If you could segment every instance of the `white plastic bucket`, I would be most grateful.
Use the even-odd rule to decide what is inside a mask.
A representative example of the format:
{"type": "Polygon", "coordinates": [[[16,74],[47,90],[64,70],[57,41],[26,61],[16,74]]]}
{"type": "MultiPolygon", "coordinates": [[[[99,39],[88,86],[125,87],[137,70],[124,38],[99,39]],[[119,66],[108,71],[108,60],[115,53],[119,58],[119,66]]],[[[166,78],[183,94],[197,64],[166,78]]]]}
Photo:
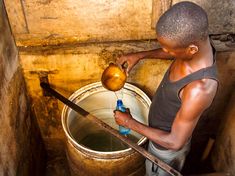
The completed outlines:
{"type": "MultiPolygon", "coordinates": [[[[80,116],[74,111],[67,106],[64,106],[62,113],[62,123],[67,139],[67,154],[72,175],[79,175],[83,174],[90,175],[100,175],[96,172],[102,173],[106,171],[106,175],[130,175],[134,173],[138,173],[140,166],[144,165],[144,158],[130,148],[124,145],[119,143],[118,139],[110,137],[110,136],[88,120],[80,116]],[[108,147],[101,148],[107,144],[108,147]],[[93,173],[93,169],[96,169],[95,173],[93,173]]],[[[81,88],[72,94],[69,99],[84,109],[108,124],[118,130],[118,126],[115,122],[113,115],[113,110],[115,110],[117,98],[114,92],[106,90],[102,85],[100,81],[96,83],[90,84],[81,88]]],[[[118,97],[122,99],[125,106],[129,108],[133,117],[142,123],[147,124],[148,122],[148,113],[151,101],[145,93],[137,87],[130,84],[126,83],[123,89],[117,93],[118,97]]],[[[131,131],[131,135],[134,141],[140,145],[144,144],[147,139],[134,131],[131,131]]]]}

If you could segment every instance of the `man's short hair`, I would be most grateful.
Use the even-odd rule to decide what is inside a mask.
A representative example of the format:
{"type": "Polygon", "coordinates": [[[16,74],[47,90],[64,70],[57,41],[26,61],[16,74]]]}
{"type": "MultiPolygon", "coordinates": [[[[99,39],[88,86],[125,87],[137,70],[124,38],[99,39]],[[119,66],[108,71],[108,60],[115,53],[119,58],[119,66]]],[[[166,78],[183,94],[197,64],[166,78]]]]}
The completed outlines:
{"type": "Polygon", "coordinates": [[[157,23],[156,28],[157,35],[160,37],[165,37],[171,40],[175,40],[178,45],[178,47],[186,47],[199,41],[205,40],[207,38],[208,34],[208,20],[206,12],[199,6],[194,3],[185,1],[186,2],[181,2],[174,5],[169,9],[162,15],[157,23]]]}

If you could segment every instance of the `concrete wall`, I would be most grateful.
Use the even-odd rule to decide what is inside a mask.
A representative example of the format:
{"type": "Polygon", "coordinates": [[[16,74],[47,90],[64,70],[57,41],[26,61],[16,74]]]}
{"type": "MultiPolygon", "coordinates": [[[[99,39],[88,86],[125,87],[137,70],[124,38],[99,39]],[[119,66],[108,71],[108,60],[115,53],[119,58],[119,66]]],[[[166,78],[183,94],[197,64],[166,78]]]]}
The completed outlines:
{"type": "MultiPolygon", "coordinates": [[[[156,21],[162,13],[172,5],[183,0],[127,0],[98,0],[100,1],[92,0],[75,0],[77,1],[62,0],[58,1],[54,0],[5,0],[6,5],[11,24],[16,40],[18,46],[33,46],[48,45],[66,43],[71,43],[95,41],[109,41],[132,40],[152,39],[155,38],[155,33],[154,28],[156,21]]],[[[216,0],[190,0],[202,6],[208,13],[210,25],[210,33],[214,34],[227,33],[235,33],[235,14],[233,13],[235,6],[234,0],[228,0],[224,1],[216,0]]]]}
{"type": "Polygon", "coordinates": [[[34,172],[34,175],[39,175],[42,173],[43,169],[41,162],[43,161],[43,147],[38,127],[37,128],[35,116],[30,113],[30,104],[28,100],[25,84],[19,61],[17,49],[11,33],[3,3],[0,0],[0,105],[0,125],[1,123],[0,132],[0,175],[8,176],[21,175],[30,175],[34,172]]]}
{"type": "MultiPolygon", "coordinates": [[[[235,149],[234,151],[235,145],[235,97],[235,93],[233,93],[232,98],[231,96],[230,102],[224,114],[223,120],[224,122],[222,126],[221,132],[219,134],[217,138],[215,148],[212,155],[214,168],[218,171],[222,172],[223,171],[231,173],[231,175],[235,175],[235,149]]],[[[235,89],[235,83],[232,88],[235,89]]]]}
{"type": "Polygon", "coordinates": [[[94,41],[130,40],[151,38],[156,35],[151,26],[152,0],[148,0],[144,1],[140,0],[128,0],[130,1],[122,0],[115,1],[105,0],[97,1],[93,0],[85,1],[81,0],[73,1],[63,0],[59,1],[47,0],[32,0],[28,1],[6,0],[6,3],[10,19],[18,45],[42,45],[64,43],[94,41]],[[16,20],[21,21],[20,28],[19,27],[16,20]],[[14,10],[11,6],[15,6],[14,10]],[[23,14],[20,19],[18,17],[23,14]]]}
{"type": "MultiPolygon", "coordinates": [[[[225,54],[224,55],[224,62],[222,65],[224,73],[225,73],[222,78],[223,80],[222,84],[223,88],[224,86],[229,90],[231,90],[226,94],[222,94],[226,97],[227,104],[224,108],[223,106],[221,107],[225,110],[218,114],[218,116],[220,120],[220,124],[218,132],[218,135],[216,139],[215,146],[212,152],[212,159],[214,168],[218,171],[226,171],[231,173],[231,175],[235,175],[235,66],[234,68],[235,62],[235,56],[234,52],[232,57],[231,54],[227,53],[225,54]]],[[[219,102],[223,99],[218,99],[218,103],[219,102]]]]}

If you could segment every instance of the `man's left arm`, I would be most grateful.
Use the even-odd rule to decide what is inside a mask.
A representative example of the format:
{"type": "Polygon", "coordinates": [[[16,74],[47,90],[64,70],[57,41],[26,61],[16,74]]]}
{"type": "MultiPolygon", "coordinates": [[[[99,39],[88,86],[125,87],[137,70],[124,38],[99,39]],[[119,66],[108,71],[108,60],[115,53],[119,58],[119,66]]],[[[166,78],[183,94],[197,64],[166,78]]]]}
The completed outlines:
{"type": "Polygon", "coordinates": [[[201,80],[195,81],[191,83],[184,88],[181,93],[181,97],[182,105],[176,116],[176,117],[173,123],[171,132],[168,136],[173,140],[175,141],[173,146],[176,149],[183,147],[183,146],[191,136],[194,129],[199,119],[202,114],[211,104],[213,100],[216,93],[217,87],[217,83],[215,80],[207,79],[203,79],[205,80],[201,80]]]}

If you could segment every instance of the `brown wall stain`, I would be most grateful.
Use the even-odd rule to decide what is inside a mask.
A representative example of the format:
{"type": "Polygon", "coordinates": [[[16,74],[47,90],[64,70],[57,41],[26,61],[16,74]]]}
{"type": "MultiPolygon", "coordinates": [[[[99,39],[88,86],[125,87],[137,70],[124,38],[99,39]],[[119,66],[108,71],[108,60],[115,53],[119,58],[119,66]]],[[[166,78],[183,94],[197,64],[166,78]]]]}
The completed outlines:
{"type": "Polygon", "coordinates": [[[33,173],[36,175],[41,175],[44,170],[42,162],[46,160],[45,159],[44,145],[43,145],[40,133],[35,117],[31,114],[30,107],[23,76],[18,57],[18,52],[11,33],[2,1],[0,1],[0,56],[0,64],[1,62],[0,71],[0,120],[1,125],[0,132],[0,175],[30,175],[33,173]]]}

